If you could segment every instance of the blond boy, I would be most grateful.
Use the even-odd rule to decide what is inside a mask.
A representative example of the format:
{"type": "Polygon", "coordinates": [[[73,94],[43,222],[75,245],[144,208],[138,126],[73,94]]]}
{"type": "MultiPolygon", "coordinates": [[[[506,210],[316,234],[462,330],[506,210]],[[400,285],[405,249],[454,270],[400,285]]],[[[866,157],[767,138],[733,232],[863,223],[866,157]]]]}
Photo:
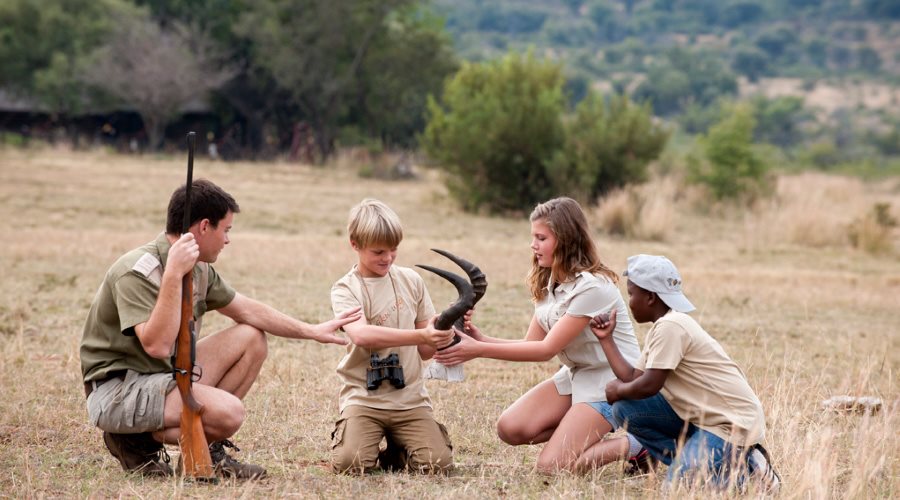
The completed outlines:
{"type": "Polygon", "coordinates": [[[366,199],[351,210],[348,227],[350,245],[358,255],[358,263],[332,286],[331,298],[334,311],[347,311],[362,306],[363,317],[343,327],[351,342],[337,369],[342,385],[339,397],[340,416],[332,433],[332,466],[335,472],[365,472],[376,468],[389,469],[405,468],[426,472],[445,472],[452,466],[452,447],[445,427],[434,419],[432,405],[422,378],[423,361],[431,358],[437,348],[448,345],[453,338],[450,330],[436,330],[433,325],[435,311],[423,279],[411,269],[393,265],[403,236],[400,220],[394,211],[378,200],[366,199]],[[384,437],[388,446],[380,451],[380,443],[384,437]]]}

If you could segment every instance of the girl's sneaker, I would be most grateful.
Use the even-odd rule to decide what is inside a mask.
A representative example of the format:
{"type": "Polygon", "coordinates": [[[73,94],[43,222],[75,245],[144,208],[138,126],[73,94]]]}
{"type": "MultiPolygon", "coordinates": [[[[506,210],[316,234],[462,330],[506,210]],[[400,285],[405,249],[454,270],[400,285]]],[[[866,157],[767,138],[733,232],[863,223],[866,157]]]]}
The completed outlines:
{"type": "Polygon", "coordinates": [[[656,460],[651,456],[646,448],[642,448],[637,454],[627,460],[625,466],[625,475],[630,476],[637,476],[647,474],[652,472],[655,470],[656,460]]]}
{"type": "Polygon", "coordinates": [[[769,454],[761,444],[755,444],[750,450],[747,456],[749,470],[750,480],[757,483],[766,492],[772,494],[776,494],[780,488],[781,478],[772,465],[769,454]]]}

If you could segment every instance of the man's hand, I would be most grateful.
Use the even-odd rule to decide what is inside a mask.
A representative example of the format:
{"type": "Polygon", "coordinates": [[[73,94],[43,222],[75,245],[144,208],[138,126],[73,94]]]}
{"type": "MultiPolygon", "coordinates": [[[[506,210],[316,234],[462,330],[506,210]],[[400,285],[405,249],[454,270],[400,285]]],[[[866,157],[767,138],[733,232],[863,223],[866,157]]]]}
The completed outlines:
{"type": "Polygon", "coordinates": [[[312,333],[309,338],[321,343],[330,343],[342,345],[348,344],[348,340],[345,338],[334,333],[346,324],[359,320],[362,314],[361,307],[356,307],[340,314],[333,319],[316,325],[311,326],[312,333]]]}
{"type": "Polygon", "coordinates": [[[619,396],[619,387],[624,383],[618,379],[613,379],[606,385],[605,389],[605,393],[607,398],[607,402],[611,404],[621,399],[619,396]]]}
{"type": "Polygon", "coordinates": [[[420,333],[423,343],[435,349],[439,349],[450,344],[453,339],[454,333],[450,330],[437,330],[434,325],[435,322],[438,316],[436,315],[430,319],[426,327],[420,330],[420,333]]]}
{"type": "Polygon", "coordinates": [[[598,340],[602,341],[611,337],[616,325],[617,310],[614,307],[609,314],[605,313],[602,313],[592,318],[589,324],[592,332],[596,336],[598,340]]]}
{"type": "Polygon", "coordinates": [[[171,245],[165,266],[165,271],[176,273],[177,276],[182,277],[191,271],[198,261],[199,255],[199,247],[193,234],[189,232],[184,234],[171,245]]]}

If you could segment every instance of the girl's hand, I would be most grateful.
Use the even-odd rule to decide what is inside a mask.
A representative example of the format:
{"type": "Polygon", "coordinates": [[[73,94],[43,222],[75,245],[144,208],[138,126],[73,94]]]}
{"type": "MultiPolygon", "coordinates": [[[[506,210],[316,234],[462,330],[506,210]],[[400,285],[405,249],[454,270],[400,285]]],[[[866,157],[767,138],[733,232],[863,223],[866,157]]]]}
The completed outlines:
{"type": "Polygon", "coordinates": [[[472,318],[474,313],[474,308],[465,313],[464,318],[464,333],[469,336],[478,341],[484,342],[484,337],[479,328],[472,322],[472,318]]]}
{"type": "Polygon", "coordinates": [[[602,313],[592,318],[589,324],[592,332],[601,341],[611,337],[613,330],[615,329],[616,323],[617,310],[613,308],[610,314],[602,313]]]}
{"type": "MultiPolygon", "coordinates": [[[[438,362],[446,366],[453,366],[480,356],[480,343],[465,334],[460,334],[460,342],[446,349],[435,352],[433,359],[438,362]]],[[[461,333],[454,328],[453,332],[461,333]]]]}

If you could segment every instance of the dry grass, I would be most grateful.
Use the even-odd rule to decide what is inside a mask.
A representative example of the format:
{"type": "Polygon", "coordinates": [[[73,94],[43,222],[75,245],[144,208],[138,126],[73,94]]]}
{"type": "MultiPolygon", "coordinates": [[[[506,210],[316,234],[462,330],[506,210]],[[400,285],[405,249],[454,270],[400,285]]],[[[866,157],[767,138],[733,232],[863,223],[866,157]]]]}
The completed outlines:
{"type": "Polygon", "coordinates": [[[670,239],[675,229],[674,224],[675,215],[670,208],[677,204],[683,196],[681,184],[674,176],[665,176],[640,185],[631,185],[614,191],[603,197],[593,211],[597,225],[608,233],[635,239],[658,241],[666,241],[670,239]]]}
{"type": "MultiPolygon", "coordinates": [[[[325,471],[328,438],[336,412],[338,382],[333,372],[342,350],[333,346],[273,339],[260,380],[247,398],[248,420],[235,439],[244,450],[239,457],[267,466],[272,478],[260,483],[200,486],[125,476],[104,449],[98,432],[86,423],[77,349],[88,304],[104,271],[119,253],[151,239],[162,226],[169,193],[183,180],[183,158],[143,158],[49,150],[0,150],[0,219],[2,279],[0,290],[0,371],[0,497],[267,497],[482,498],[657,497],[661,474],[628,480],[613,466],[584,477],[542,478],[531,473],[537,447],[507,447],[496,438],[492,424],[501,411],[525,390],[554,371],[556,363],[520,364],[478,359],[467,364],[464,384],[429,383],[438,418],[450,428],[458,470],[446,479],[399,474],[339,478],[325,471]]],[[[672,233],[657,241],[597,236],[605,261],[619,270],[630,253],[666,253],[680,266],[699,319],[742,366],[763,401],[769,426],[767,443],[784,478],[786,498],[900,498],[898,375],[900,364],[900,322],[897,318],[900,266],[895,253],[870,254],[830,240],[820,247],[805,237],[793,238],[787,224],[814,209],[829,235],[883,197],[898,207],[896,186],[831,187],[832,178],[786,179],[803,187],[780,190],[780,205],[741,216],[702,217],[673,203],[663,216],[672,233]],[[835,394],[875,395],[889,404],[876,416],[827,414],[820,409],[819,402],[835,394]],[[816,198],[816,190],[831,190],[831,196],[816,198]],[[840,194],[843,209],[831,206],[840,194]]],[[[407,236],[401,248],[399,264],[444,263],[427,248],[444,247],[479,263],[491,282],[479,312],[483,328],[494,335],[521,337],[532,311],[523,284],[529,258],[527,221],[460,214],[431,170],[414,182],[360,181],[353,166],[322,169],[283,164],[199,162],[195,174],[211,178],[237,196],[243,209],[218,267],[239,290],[313,322],[329,317],[329,285],[354,262],[343,231],[348,208],[364,196],[377,197],[393,205],[405,223],[407,236]]],[[[426,276],[437,304],[451,300],[447,284],[426,276]]],[[[225,323],[213,315],[204,325],[209,332],[225,323]]]]}

